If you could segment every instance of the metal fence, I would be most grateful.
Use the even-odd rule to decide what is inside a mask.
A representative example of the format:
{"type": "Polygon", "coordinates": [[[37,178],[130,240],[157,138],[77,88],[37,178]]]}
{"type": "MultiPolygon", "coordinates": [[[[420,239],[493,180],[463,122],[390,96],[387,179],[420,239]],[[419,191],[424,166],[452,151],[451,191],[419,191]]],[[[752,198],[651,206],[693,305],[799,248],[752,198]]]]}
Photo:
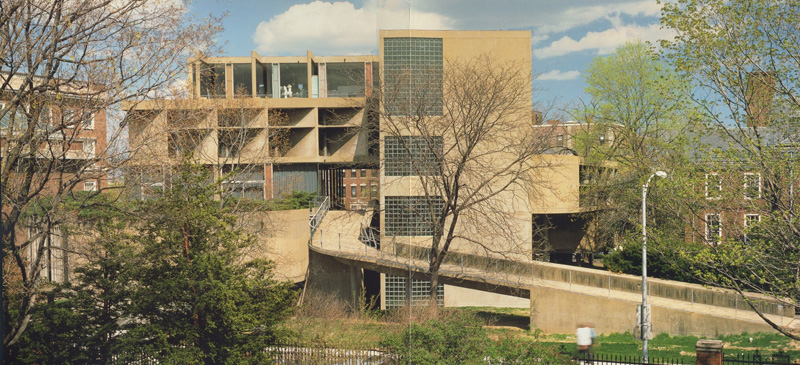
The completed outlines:
{"type": "Polygon", "coordinates": [[[275,364],[328,364],[347,365],[394,364],[398,363],[396,356],[384,352],[372,350],[360,350],[317,348],[286,346],[274,346],[266,349],[270,354],[275,364]]]}
{"type": "Polygon", "coordinates": [[[744,364],[767,365],[784,365],[795,364],[798,362],[793,362],[790,356],[781,350],[771,355],[763,355],[757,350],[752,354],[727,354],[723,356],[723,364],[734,365],[744,364]]]}
{"type": "Polygon", "coordinates": [[[674,359],[651,357],[649,358],[647,363],[643,362],[641,357],[637,356],[632,356],[609,354],[587,354],[585,355],[572,356],[574,361],[580,364],[607,365],[605,364],[652,365],[658,364],[661,365],[693,365],[697,362],[693,360],[689,361],[680,359],[674,359]]]}

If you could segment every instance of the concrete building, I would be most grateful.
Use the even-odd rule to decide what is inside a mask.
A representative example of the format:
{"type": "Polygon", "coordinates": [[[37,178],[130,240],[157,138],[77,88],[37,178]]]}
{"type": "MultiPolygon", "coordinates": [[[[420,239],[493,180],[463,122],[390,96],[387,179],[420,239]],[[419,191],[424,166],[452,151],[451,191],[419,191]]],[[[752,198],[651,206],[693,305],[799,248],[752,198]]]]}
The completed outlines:
{"type": "MultiPolygon", "coordinates": [[[[136,147],[135,165],[146,167],[131,176],[139,179],[142,195],[163,185],[163,175],[153,161],[173,163],[188,154],[224,179],[228,196],[260,200],[278,198],[293,190],[312,192],[329,199],[331,210],[364,210],[363,214],[330,214],[325,220],[339,219],[336,228],[354,230],[338,233],[362,238],[364,226],[380,230],[380,249],[411,252],[431,246],[431,236],[424,217],[412,212],[432,196],[422,194],[420,170],[443,164],[441,152],[458,143],[449,132],[426,135],[433,144],[421,143],[420,134],[412,130],[391,130],[391,117],[409,117],[406,106],[416,104],[421,116],[432,122],[448,118],[449,98],[459,90],[448,83],[447,74],[454,65],[492,60],[486,64],[514,75],[506,81],[520,86],[511,112],[497,120],[504,128],[500,136],[509,142],[531,133],[541,116],[532,111],[530,31],[424,31],[396,30],[379,32],[379,56],[316,56],[311,52],[299,57],[268,57],[252,52],[249,57],[219,57],[189,60],[190,88],[187,99],[157,99],[138,104],[129,115],[131,145],[136,147]]],[[[476,215],[465,215],[450,251],[463,254],[530,259],[539,248],[534,243],[535,214],[572,214],[582,212],[577,193],[579,161],[573,156],[555,154],[524,161],[538,166],[533,179],[541,185],[534,189],[524,186],[504,187],[478,207],[496,207],[497,217],[502,217],[504,233],[494,234],[472,228],[496,223],[476,215]],[[552,186],[559,187],[558,193],[545,193],[552,186]]],[[[362,271],[347,274],[347,281],[367,282],[367,292],[381,293],[382,308],[401,305],[407,301],[406,293],[426,297],[430,286],[423,280],[415,281],[409,291],[404,277],[362,271]]],[[[450,286],[440,288],[441,301],[450,305],[467,302],[457,298],[485,298],[468,302],[472,305],[508,304],[526,307],[528,301],[488,296],[450,286]]],[[[496,151],[484,154],[498,167],[511,162],[501,149],[509,147],[495,142],[496,151]]],[[[292,273],[304,262],[313,267],[326,267],[307,254],[292,264],[292,273]]],[[[280,252],[297,252],[301,250],[278,243],[280,252]]],[[[541,137],[541,152],[547,153],[551,141],[541,137]]],[[[275,240],[297,244],[301,241],[287,236],[275,240]]],[[[551,241],[567,237],[554,228],[551,241]]],[[[490,181],[489,190],[503,186],[502,180],[490,181]]],[[[328,286],[345,280],[332,277],[328,286]]],[[[285,232],[293,237],[301,232],[285,232]]]]}

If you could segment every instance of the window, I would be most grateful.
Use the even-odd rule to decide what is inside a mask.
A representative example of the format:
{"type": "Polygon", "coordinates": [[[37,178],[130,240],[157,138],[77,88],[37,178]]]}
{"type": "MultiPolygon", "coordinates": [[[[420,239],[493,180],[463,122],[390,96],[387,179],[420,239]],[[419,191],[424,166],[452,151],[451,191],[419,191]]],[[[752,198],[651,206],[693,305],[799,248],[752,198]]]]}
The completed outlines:
{"type": "Polygon", "coordinates": [[[387,176],[440,176],[440,159],[443,153],[443,141],[441,136],[428,137],[412,136],[404,136],[400,137],[386,137],[384,142],[385,162],[385,172],[387,176]]]}
{"type": "Polygon", "coordinates": [[[214,98],[225,97],[226,92],[225,87],[225,64],[205,64],[200,69],[200,89],[201,97],[214,98]]]}
{"type": "Polygon", "coordinates": [[[361,184],[360,188],[361,192],[361,196],[362,198],[366,198],[369,197],[369,190],[366,189],[366,184],[361,184]]]}
{"type": "Polygon", "coordinates": [[[556,143],[558,147],[563,147],[564,145],[564,137],[563,135],[559,135],[558,134],[556,143]]]}
{"type": "Polygon", "coordinates": [[[350,97],[365,96],[365,64],[361,62],[343,63],[345,62],[326,62],[327,78],[327,83],[328,97],[350,97]]]}
{"type": "Polygon", "coordinates": [[[246,96],[248,97],[252,95],[252,68],[250,63],[244,63],[240,64],[238,63],[232,65],[233,71],[233,91],[235,96],[246,96]]]}
{"type": "Polygon", "coordinates": [[[717,199],[721,197],[722,181],[719,175],[715,173],[709,173],[705,175],[705,195],[707,199],[717,199]]]}
{"type": "Polygon", "coordinates": [[[362,178],[366,178],[367,176],[367,174],[366,169],[361,169],[360,175],[362,178]]]}
{"type": "Polygon", "coordinates": [[[54,228],[51,232],[45,233],[38,237],[36,237],[39,233],[30,228],[28,231],[28,237],[32,240],[29,246],[29,253],[30,265],[38,264],[38,267],[30,267],[31,270],[40,269],[40,278],[44,280],[61,283],[67,281],[67,273],[66,271],[68,255],[64,252],[65,241],[59,228],[54,228]]]}
{"type": "Polygon", "coordinates": [[[88,180],[84,182],[84,186],[83,190],[86,191],[97,191],[97,182],[94,180],[88,180]]]}
{"type": "Polygon", "coordinates": [[[357,186],[355,185],[351,185],[350,197],[352,198],[356,198],[357,196],[357,186]]]}
{"type": "Polygon", "coordinates": [[[751,173],[747,172],[749,173],[744,173],[744,185],[743,183],[744,191],[744,195],[745,199],[757,199],[761,197],[761,173],[751,173]]]}
{"type": "Polygon", "coordinates": [[[88,114],[84,120],[83,118],[82,125],[83,129],[92,130],[95,128],[95,113],[88,113],[88,114]]]}
{"type": "Polygon", "coordinates": [[[384,38],[384,63],[386,112],[391,115],[443,115],[443,96],[442,92],[443,78],[443,57],[442,48],[443,40],[439,38],[384,38]]]}
{"type": "Polygon", "coordinates": [[[410,196],[385,196],[385,236],[431,236],[433,232],[433,226],[442,210],[444,203],[440,197],[410,196]]]}
{"type": "Polygon", "coordinates": [[[83,153],[85,154],[86,158],[94,158],[95,156],[95,140],[85,140],[83,143],[83,153]]]}
{"type": "Polygon", "coordinates": [[[372,169],[371,172],[371,176],[374,177],[378,177],[378,169],[372,169]]]}
{"type": "Polygon", "coordinates": [[[221,173],[227,178],[222,183],[223,193],[230,197],[253,200],[265,200],[265,177],[263,165],[254,165],[243,164],[241,165],[223,165],[221,173]]]}
{"type": "Polygon", "coordinates": [[[760,222],[761,218],[759,214],[744,214],[743,224],[744,226],[744,239],[746,243],[749,239],[748,234],[750,230],[754,228],[757,223],[760,222]]]}
{"type": "Polygon", "coordinates": [[[351,172],[350,177],[353,178],[357,178],[357,171],[356,169],[352,169],[351,172]]]}
{"type": "Polygon", "coordinates": [[[372,185],[371,186],[371,197],[373,198],[377,198],[378,196],[378,185],[374,184],[372,185]]]}
{"type": "Polygon", "coordinates": [[[292,64],[286,63],[281,63],[279,67],[280,95],[281,98],[308,97],[308,89],[307,80],[308,76],[307,67],[307,63],[296,63],[292,64]]]}
{"type": "Polygon", "coordinates": [[[707,244],[718,245],[721,241],[722,234],[721,223],[721,218],[720,214],[716,213],[710,213],[705,215],[705,239],[707,244]]]}
{"type": "MultiPolygon", "coordinates": [[[[402,276],[385,275],[385,305],[387,309],[403,307],[407,304],[407,278],[402,276]]],[[[412,279],[411,293],[412,297],[412,305],[419,306],[428,305],[428,301],[430,290],[430,281],[422,280],[412,279]]],[[[443,284],[439,284],[436,289],[438,306],[443,306],[443,284]]]]}

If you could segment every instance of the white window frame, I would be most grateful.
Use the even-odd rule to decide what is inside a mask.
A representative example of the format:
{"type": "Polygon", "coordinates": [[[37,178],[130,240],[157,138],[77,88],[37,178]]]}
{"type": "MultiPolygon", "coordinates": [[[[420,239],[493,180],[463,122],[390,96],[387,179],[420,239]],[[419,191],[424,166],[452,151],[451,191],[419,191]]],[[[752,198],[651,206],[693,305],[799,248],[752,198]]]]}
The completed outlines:
{"type": "Polygon", "coordinates": [[[746,243],[749,239],[749,238],[747,234],[749,230],[752,227],[749,227],[749,222],[752,221],[748,218],[756,217],[755,222],[760,222],[761,220],[761,215],[756,213],[744,213],[743,216],[744,238],[744,239],[746,243]]]}
{"type": "Polygon", "coordinates": [[[722,215],[719,213],[706,213],[704,222],[705,228],[705,240],[706,244],[716,245],[722,242],[723,231],[722,228],[722,215]],[[718,233],[716,239],[712,240],[710,236],[710,228],[709,222],[711,217],[716,216],[718,227],[718,233]]]}
{"type": "Polygon", "coordinates": [[[357,185],[353,184],[351,184],[350,187],[350,198],[354,199],[359,197],[358,196],[357,185]]]}
{"type": "Polygon", "coordinates": [[[83,142],[82,151],[86,158],[94,158],[96,153],[96,140],[92,139],[88,139],[81,141],[83,142]]]}
{"type": "Polygon", "coordinates": [[[760,199],[762,195],[762,177],[760,173],[745,172],[743,175],[744,180],[743,185],[744,190],[743,193],[745,199],[749,200],[756,199],[760,199]],[[751,197],[747,196],[748,186],[747,182],[748,176],[753,176],[757,176],[758,192],[757,197],[751,197]]]}
{"type": "Polygon", "coordinates": [[[84,180],[84,185],[83,190],[86,191],[97,191],[97,181],[95,180],[86,180],[85,182],[84,180]]]}
{"type": "Polygon", "coordinates": [[[722,181],[718,173],[705,173],[705,196],[707,200],[720,199],[721,197],[722,185],[722,181]],[[715,176],[715,182],[717,185],[717,192],[718,192],[717,196],[710,196],[709,193],[710,177],[715,176]]]}
{"type": "Polygon", "coordinates": [[[82,123],[82,129],[89,130],[94,130],[95,126],[95,114],[96,113],[93,112],[89,113],[89,117],[82,123]]]}

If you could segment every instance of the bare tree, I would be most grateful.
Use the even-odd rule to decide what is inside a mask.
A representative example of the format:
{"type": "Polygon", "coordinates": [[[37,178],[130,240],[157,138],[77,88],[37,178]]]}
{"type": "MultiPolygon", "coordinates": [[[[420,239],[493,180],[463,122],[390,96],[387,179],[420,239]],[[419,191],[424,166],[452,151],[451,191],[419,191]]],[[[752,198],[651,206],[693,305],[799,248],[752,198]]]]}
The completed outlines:
{"type": "Polygon", "coordinates": [[[498,61],[486,55],[466,60],[447,60],[442,68],[428,70],[386,69],[381,124],[382,161],[385,179],[382,189],[387,192],[384,203],[384,236],[430,236],[430,238],[411,239],[412,244],[425,246],[430,249],[427,269],[431,279],[431,305],[435,305],[439,270],[451,249],[477,251],[498,257],[530,258],[532,237],[529,196],[537,165],[532,158],[546,149],[547,137],[533,133],[531,111],[531,75],[528,65],[498,61]],[[400,196],[392,196],[391,191],[404,191],[400,196]]]}
{"type": "Polygon", "coordinates": [[[75,201],[79,210],[94,203],[92,197],[106,187],[106,177],[128,157],[124,136],[126,122],[121,117],[121,101],[130,108],[183,76],[184,59],[194,52],[211,50],[214,35],[219,31],[218,19],[210,17],[197,21],[185,8],[170,1],[148,0],[117,1],[111,0],[66,1],[62,0],[10,0],[0,3],[0,109],[2,152],[2,181],[0,187],[2,200],[3,288],[3,309],[7,319],[2,335],[4,345],[14,344],[25,330],[46,278],[53,279],[44,267],[50,260],[72,250],[64,244],[60,247],[52,243],[59,240],[59,227],[76,218],[60,208],[66,201],[75,201]],[[81,195],[76,190],[95,190],[81,195]]]}

